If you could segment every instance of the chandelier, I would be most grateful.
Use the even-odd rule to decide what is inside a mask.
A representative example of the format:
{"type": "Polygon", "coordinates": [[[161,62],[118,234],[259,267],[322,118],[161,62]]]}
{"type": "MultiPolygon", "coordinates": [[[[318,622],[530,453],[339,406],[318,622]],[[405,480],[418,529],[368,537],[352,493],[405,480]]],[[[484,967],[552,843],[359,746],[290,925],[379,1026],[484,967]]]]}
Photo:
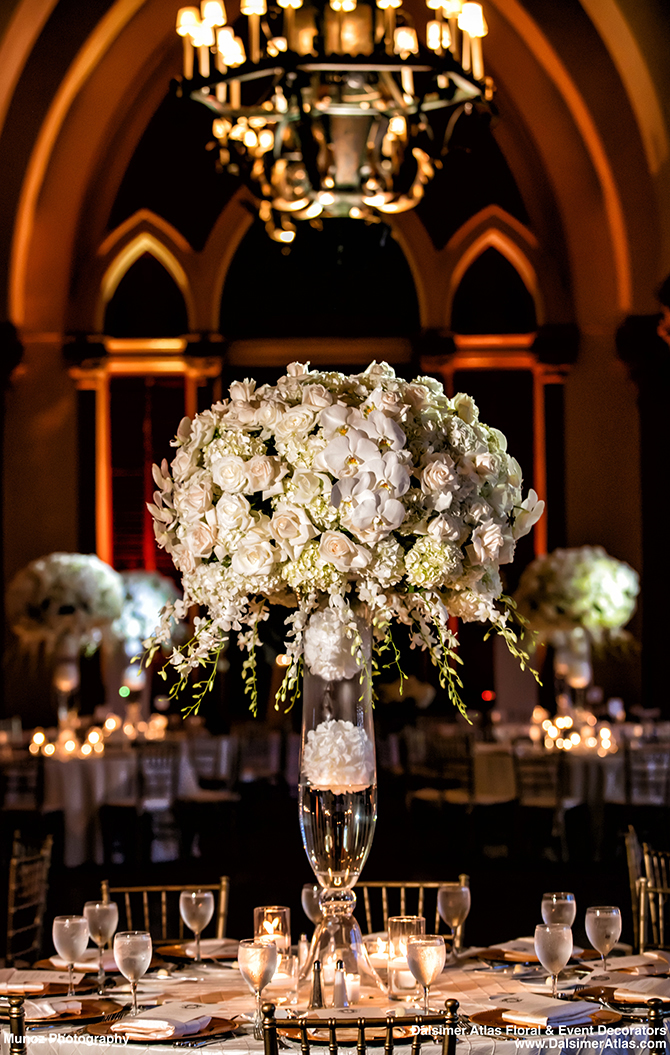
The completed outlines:
{"type": "Polygon", "coordinates": [[[296,237],[295,221],[308,220],[318,225],[319,217],[342,216],[373,221],[414,208],[420,201],[461,114],[488,108],[494,90],[492,80],[484,76],[481,39],[488,32],[481,4],[459,0],[427,0],[429,12],[424,46],[401,0],[280,0],[268,8],[268,0],[240,0],[240,18],[229,25],[223,0],[203,0],[200,9],[186,6],[178,11],[177,32],[183,39],[183,78],[180,91],[213,110],[213,137],[220,167],[241,178],[257,198],[259,215],[272,239],[289,244],[296,237]]]}

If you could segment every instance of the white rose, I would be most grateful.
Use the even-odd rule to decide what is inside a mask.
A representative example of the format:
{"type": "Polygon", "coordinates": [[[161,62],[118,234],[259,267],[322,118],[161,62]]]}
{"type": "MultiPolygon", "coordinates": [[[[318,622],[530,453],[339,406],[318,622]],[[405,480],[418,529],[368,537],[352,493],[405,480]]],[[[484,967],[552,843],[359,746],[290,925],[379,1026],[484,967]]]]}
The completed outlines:
{"type": "Polygon", "coordinates": [[[174,498],[175,508],[183,520],[194,520],[202,516],[212,507],[213,491],[213,481],[210,473],[205,470],[198,470],[190,477],[188,484],[179,488],[175,491],[174,498]]]}
{"type": "Polygon", "coordinates": [[[321,384],[306,385],[303,389],[303,404],[317,408],[321,408],[332,405],[333,401],[333,395],[321,384]]]}
{"type": "Polygon", "coordinates": [[[281,418],[285,410],[285,404],[276,400],[269,400],[263,402],[256,411],[255,418],[255,424],[268,429],[274,429],[281,418]]]}
{"type": "Polygon", "coordinates": [[[217,522],[221,531],[247,531],[253,526],[254,522],[247,499],[243,495],[223,493],[215,507],[217,522]]]}
{"type": "Polygon", "coordinates": [[[314,425],[317,409],[304,405],[300,405],[287,410],[275,427],[275,436],[281,441],[286,441],[294,437],[307,435],[314,425]]]}
{"type": "Polygon", "coordinates": [[[465,533],[462,523],[457,517],[445,513],[441,513],[429,522],[427,530],[427,534],[432,538],[439,542],[449,541],[459,543],[465,533]]]}
{"type": "Polygon", "coordinates": [[[329,478],[325,474],[321,474],[309,471],[295,472],[291,481],[291,493],[294,500],[302,505],[307,505],[315,498],[323,493],[325,484],[328,488],[329,493],[331,489],[331,483],[329,478]]]}
{"type": "Polygon", "coordinates": [[[240,544],[232,558],[231,565],[233,571],[243,577],[261,576],[269,574],[278,556],[276,549],[268,542],[253,538],[249,542],[240,544]]]}
{"type": "Polygon", "coordinates": [[[213,480],[223,491],[230,493],[243,492],[247,486],[247,479],[246,466],[244,460],[237,456],[229,455],[218,458],[214,461],[211,468],[213,480]]]}
{"type": "MultiPolygon", "coordinates": [[[[287,467],[282,465],[281,459],[277,456],[255,455],[246,462],[246,467],[248,487],[251,492],[260,491],[266,492],[272,488],[271,493],[275,493],[275,485],[286,475],[287,467]]],[[[271,495],[264,495],[265,498],[271,495]]]]}
{"type": "Polygon", "coordinates": [[[309,374],[309,362],[303,364],[296,361],[287,365],[287,376],[292,377],[302,377],[309,374]]]}
{"type": "Polygon", "coordinates": [[[443,491],[452,491],[457,478],[453,460],[446,454],[431,454],[426,459],[426,463],[422,469],[419,477],[422,489],[426,494],[443,491]]]}
{"type": "Polygon", "coordinates": [[[231,384],[229,389],[230,397],[233,402],[238,402],[247,403],[251,401],[255,392],[256,384],[254,380],[246,379],[242,382],[236,381],[231,384]]]}
{"type": "Polygon", "coordinates": [[[468,548],[474,551],[478,563],[495,560],[504,541],[501,526],[491,519],[486,521],[475,529],[472,536],[472,546],[468,548]]]}
{"type": "Polygon", "coordinates": [[[199,447],[189,445],[181,447],[177,453],[171,464],[172,476],[176,482],[182,482],[188,479],[197,468],[200,452],[199,447]]]}
{"type": "Polygon", "coordinates": [[[371,555],[368,549],[355,543],[342,532],[334,531],[327,531],[322,534],[319,546],[319,555],[324,562],[332,564],[339,571],[346,572],[363,568],[370,562],[371,555]]]}
{"type": "Polygon", "coordinates": [[[409,404],[416,410],[420,410],[426,407],[430,400],[430,393],[425,385],[413,383],[408,385],[405,391],[405,401],[409,404]]]}
{"type": "Polygon", "coordinates": [[[211,410],[206,410],[201,413],[191,422],[190,431],[189,444],[197,447],[202,448],[209,444],[213,438],[216,428],[217,422],[211,410]]]}
{"type": "Polygon", "coordinates": [[[459,393],[453,397],[453,406],[460,419],[469,424],[478,421],[478,409],[472,397],[463,393],[459,393]]]}
{"type": "Polygon", "coordinates": [[[270,529],[272,536],[282,547],[292,559],[297,558],[308,541],[317,535],[318,531],[301,508],[278,508],[275,512],[270,523],[270,529]]]}
{"type": "Polygon", "coordinates": [[[189,528],[182,542],[195,557],[205,558],[210,556],[216,542],[216,529],[205,522],[199,522],[189,528]]]}

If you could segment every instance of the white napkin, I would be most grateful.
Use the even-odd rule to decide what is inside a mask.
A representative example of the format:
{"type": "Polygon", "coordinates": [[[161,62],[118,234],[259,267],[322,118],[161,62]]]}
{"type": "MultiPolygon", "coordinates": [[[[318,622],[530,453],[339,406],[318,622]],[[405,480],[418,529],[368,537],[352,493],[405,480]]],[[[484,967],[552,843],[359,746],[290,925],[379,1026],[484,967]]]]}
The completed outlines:
{"type": "Polygon", "coordinates": [[[534,1026],[540,1028],[562,1024],[571,1025],[590,1023],[594,1008],[592,1003],[585,1001],[566,1001],[525,993],[491,997],[497,1007],[502,1010],[504,1021],[525,1026],[534,1026]]]}
{"type": "Polygon", "coordinates": [[[64,1012],[80,1012],[82,1006],[80,1001],[74,1000],[60,1000],[57,1002],[26,1000],[24,1006],[26,1019],[31,1021],[50,1018],[58,1016],[64,1012]]]}
{"type": "MultiPolygon", "coordinates": [[[[201,956],[236,956],[239,944],[237,939],[201,939],[200,944],[201,956]]],[[[196,954],[196,942],[191,942],[186,945],[184,951],[186,956],[195,958],[196,954]]]]}
{"type": "Polygon", "coordinates": [[[656,998],[670,1000],[670,979],[650,977],[631,977],[625,983],[621,983],[615,990],[614,996],[615,1000],[623,1000],[632,999],[646,1002],[651,999],[656,998]]]}
{"type": "Polygon", "coordinates": [[[608,961],[612,971],[625,970],[635,975],[649,975],[667,973],[670,969],[670,953],[664,953],[660,951],[637,955],[609,957],[608,961]]]}
{"type": "Polygon", "coordinates": [[[149,1039],[172,1039],[197,1033],[209,1025],[212,1017],[206,1005],[189,1002],[170,1002],[162,1005],[159,1010],[151,1009],[142,1012],[136,1016],[129,1016],[113,1024],[110,1029],[115,1033],[119,1033],[130,1039],[142,1040],[149,1039]]]}
{"type": "MultiPolygon", "coordinates": [[[[82,971],[87,971],[98,970],[99,960],[99,953],[97,948],[92,948],[85,951],[81,958],[76,961],[74,965],[75,970],[82,971]]],[[[119,972],[112,950],[105,950],[103,953],[103,968],[105,972],[119,972]]],[[[68,965],[66,961],[57,955],[50,956],[50,963],[56,968],[61,970],[67,969],[68,965]]]]}
{"type": "MultiPolygon", "coordinates": [[[[51,983],[68,984],[68,972],[63,972],[43,970],[21,970],[10,968],[0,969],[0,994],[11,992],[40,993],[51,983]]],[[[76,985],[82,978],[82,974],[73,974],[73,980],[76,985]]]]}

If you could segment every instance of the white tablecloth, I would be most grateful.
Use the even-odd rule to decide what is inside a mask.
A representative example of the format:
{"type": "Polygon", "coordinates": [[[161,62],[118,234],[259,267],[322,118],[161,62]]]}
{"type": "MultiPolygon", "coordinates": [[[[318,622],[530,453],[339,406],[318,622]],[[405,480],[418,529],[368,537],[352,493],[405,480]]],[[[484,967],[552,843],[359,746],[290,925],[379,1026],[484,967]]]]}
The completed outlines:
{"type": "MultiPolygon", "coordinates": [[[[43,808],[45,812],[62,811],[64,815],[65,841],[64,860],[66,867],[76,867],[90,860],[98,864],[104,863],[98,812],[106,804],[136,806],[138,790],[138,753],[130,749],[108,748],[103,756],[77,757],[63,760],[52,757],[44,759],[44,797],[43,808]]],[[[198,788],[197,780],[188,756],[188,746],[186,741],[179,746],[178,796],[187,798],[198,788]]]]}

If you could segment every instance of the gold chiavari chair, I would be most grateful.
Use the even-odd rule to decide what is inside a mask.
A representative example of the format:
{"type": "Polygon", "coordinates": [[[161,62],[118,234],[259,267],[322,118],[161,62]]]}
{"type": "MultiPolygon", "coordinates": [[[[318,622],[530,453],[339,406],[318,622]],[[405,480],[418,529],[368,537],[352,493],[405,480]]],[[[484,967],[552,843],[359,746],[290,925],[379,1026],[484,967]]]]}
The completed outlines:
{"type": "Polygon", "coordinates": [[[457,1038],[458,1016],[458,1001],[450,998],[446,1002],[444,1012],[425,1015],[406,1015],[401,1018],[390,1016],[377,1018],[365,1017],[355,1018],[355,1012],[347,1017],[335,1010],[333,1016],[328,1018],[309,1017],[288,1020],[275,1018],[275,1004],[267,1003],[262,1006],[263,1023],[264,1055],[279,1055],[278,1029],[289,1028],[299,1036],[301,1055],[310,1055],[310,1043],[322,1048],[328,1043],[329,1055],[338,1055],[339,1045],[351,1049],[355,1041],[357,1055],[366,1055],[369,1043],[379,1043],[379,1031],[384,1030],[384,1055],[393,1055],[395,1039],[393,1033],[400,1028],[404,1031],[409,1027],[412,1031],[411,1055],[418,1055],[423,1041],[433,1042],[441,1036],[442,1042],[441,1047],[442,1055],[455,1055],[457,1038]],[[351,1035],[355,1030],[356,1040],[352,1040],[351,1035]],[[314,1040],[314,1031],[320,1031],[314,1040]],[[338,1032],[342,1038],[338,1041],[338,1032]]]}
{"type": "Polygon", "coordinates": [[[9,864],[8,885],[7,932],[5,956],[5,966],[11,966],[19,959],[31,962],[38,956],[41,945],[44,915],[48,889],[48,879],[52,849],[52,835],[47,836],[39,850],[31,851],[22,845],[18,832],[15,833],[11,859],[9,864]]]}
{"type": "Polygon", "coordinates": [[[655,850],[646,842],[641,845],[644,868],[644,878],[639,880],[639,913],[640,951],[643,951],[643,945],[653,945],[659,947],[668,947],[668,939],[665,928],[665,902],[670,893],[670,853],[655,850]],[[644,881],[644,906],[642,892],[643,879],[644,881]],[[642,920],[644,914],[644,934],[642,930],[642,920]]]}
{"type": "Polygon", "coordinates": [[[642,875],[643,861],[643,854],[634,826],[629,824],[625,839],[625,843],[632,911],[635,950],[639,950],[639,882],[642,875]]]}
{"type": "MultiPolygon", "coordinates": [[[[387,930],[389,916],[400,915],[420,915],[426,917],[426,929],[432,933],[439,933],[441,923],[437,903],[437,894],[439,889],[447,880],[426,882],[412,881],[371,881],[357,884],[354,889],[357,895],[362,894],[365,913],[366,933],[370,934],[380,930],[387,930]]],[[[469,886],[469,877],[463,873],[458,878],[462,885],[469,886]]]]}
{"type": "MultiPolygon", "coordinates": [[[[103,901],[118,900],[112,895],[121,895],[120,920],[126,923],[119,922],[119,930],[143,929],[150,932],[154,939],[166,942],[180,940],[185,937],[184,926],[178,907],[179,894],[185,890],[194,889],[193,885],[144,886],[112,887],[107,880],[102,880],[101,887],[103,901]],[[171,926],[178,929],[177,935],[170,933],[171,926]]],[[[229,891],[229,877],[221,876],[217,884],[197,884],[197,890],[212,891],[215,897],[214,926],[216,939],[224,938],[227,920],[229,891]]]]}

